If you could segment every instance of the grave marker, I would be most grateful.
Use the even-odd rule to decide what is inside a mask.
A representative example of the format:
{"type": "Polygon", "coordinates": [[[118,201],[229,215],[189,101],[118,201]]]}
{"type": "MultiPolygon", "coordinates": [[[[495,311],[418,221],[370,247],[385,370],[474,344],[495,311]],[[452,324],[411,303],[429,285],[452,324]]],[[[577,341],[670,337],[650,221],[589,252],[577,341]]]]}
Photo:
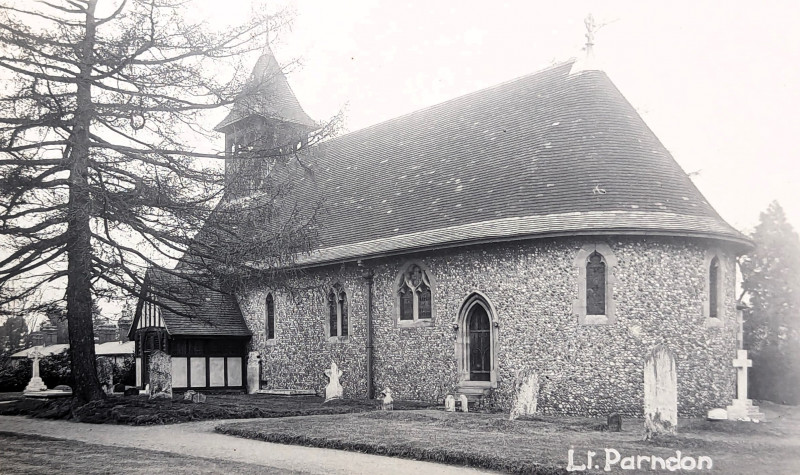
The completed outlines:
{"type": "Polygon", "coordinates": [[[445,411],[448,412],[455,412],[455,399],[453,396],[448,394],[445,399],[445,411]]]}
{"type": "Polygon", "coordinates": [[[536,413],[537,409],[539,390],[539,378],[537,373],[533,372],[526,374],[518,371],[515,383],[515,391],[513,395],[512,404],[509,419],[512,421],[523,415],[532,415],[536,413]]]}
{"type": "Polygon", "coordinates": [[[155,399],[159,398],[172,399],[171,362],[171,356],[166,353],[159,350],[156,350],[151,353],[149,360],[150,390],[150,399],[155,399]]]}
{"type": "Polygon", "coordinates": [[[649,439],[658,434],[675,434],[677,430],[677,374],[674,356],[670,350],[664,345],[659,345],[651,351],[645,362],[644,373],[644,404],[645,426],[645,438],[649,439]]]}
{"type": "Polygon", "coordinates": [[[343,388],[340,383],[339,379],[343,373],[338,367],[335,362],[332,361],[330,369],[326,369],[324,372],[326,376],[330,379],[329,384],[326,386],[325,391],[326,396],[325,403],[333,399],[343,399],[343,388]]]}
{"type": "Polygon", "coordinates": [[[32,367],[32,377],[25,389],[24,393],[36,392],[41,391],[46,391],[47,387],[41,378],[39,365],[40,359],[43,355],[40,351],[38,347],[34,347],[28,354],[28,358],[33,360],[32,367]]]}

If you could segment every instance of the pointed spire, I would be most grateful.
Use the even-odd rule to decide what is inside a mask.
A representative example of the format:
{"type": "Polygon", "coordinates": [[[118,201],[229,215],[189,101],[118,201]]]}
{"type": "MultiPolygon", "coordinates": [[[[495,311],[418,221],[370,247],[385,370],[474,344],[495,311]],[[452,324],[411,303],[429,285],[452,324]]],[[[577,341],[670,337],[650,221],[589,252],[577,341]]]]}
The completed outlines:
{"type": "Polygon", "coordinates": [[[235,102],[232,110],[225,119],[216,126],[215,130],[224,132],[229,126],[246,118],[254,116],[288,122],[300,125],[310,129],[316,127],[315,123],[305,112],[293,92],[270,46],[269,33],[267,33],[267,42],[252,71],[243,93],[235,102]]]}
{"type": "Polygon", "coordinates": [[[590,12],[584,21],[587,31],[585,35],[586,39],[583,56],[578,58],[573,65],[570,74],[576,74],[584,71],[601,70],[599,63],[595,57],[594,48],[595,33],[602,25],[597,25],[591,13],[590,12]]]}

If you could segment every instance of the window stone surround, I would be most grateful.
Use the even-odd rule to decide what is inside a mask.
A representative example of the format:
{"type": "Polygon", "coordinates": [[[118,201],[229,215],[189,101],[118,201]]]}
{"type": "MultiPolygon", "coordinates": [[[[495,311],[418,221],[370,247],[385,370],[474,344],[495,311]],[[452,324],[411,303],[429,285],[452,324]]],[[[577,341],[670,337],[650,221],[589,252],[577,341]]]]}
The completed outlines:
{"type": "Polygon", "coordinates": [[[394,281],[394,303],[393,312],[395,324],[398,328],[419,328],[434,327],[436,324],[436,304],[437,298],[436,287],[436,278],[427,266],[420,260],[406,260],[400,267],[394,281]],[[422,319],[418,318],[418,305],[416,296],[414,299],[414,320],[401,320],[400,310],[401,308],[399,290],[403,281],[405,273],[415,264],[424,273],[430,288],[431,298],[431,317],[428,319],[422,319]]]}
{"type": "Polygon", "coordinates": [[[610,247],[603,242],[585,243],[576,254],[573,265],[577,272],[577,296],[573,302],[573,313],[578,316],[578,323],[584,325],[592,325],[613,324],[616,320],[616,303],[614,299],[614,289],[616,282],[616,270],[618,263],[616,256],[610,247]],[[587,315],[586,297],[587,289],[587,274],[586,267],[589,257],[595,252],[600,253],[606,266],[605,293],[605,315],[587,315]]]}

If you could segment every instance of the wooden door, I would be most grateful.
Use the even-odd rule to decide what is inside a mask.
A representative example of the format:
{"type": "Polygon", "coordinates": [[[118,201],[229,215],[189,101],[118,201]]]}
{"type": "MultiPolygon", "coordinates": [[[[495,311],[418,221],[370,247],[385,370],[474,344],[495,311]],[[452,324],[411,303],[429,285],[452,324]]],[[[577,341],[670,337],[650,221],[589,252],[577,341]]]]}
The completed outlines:
{"type": "Polygon", "coordinates": [[[471,381],[490,381],[491,365],[491,332],[489,318],[487,313],[484,307],[480,305],[474,305],[470,312],[468,328],[469,330],[469,372],[471,381]]]}

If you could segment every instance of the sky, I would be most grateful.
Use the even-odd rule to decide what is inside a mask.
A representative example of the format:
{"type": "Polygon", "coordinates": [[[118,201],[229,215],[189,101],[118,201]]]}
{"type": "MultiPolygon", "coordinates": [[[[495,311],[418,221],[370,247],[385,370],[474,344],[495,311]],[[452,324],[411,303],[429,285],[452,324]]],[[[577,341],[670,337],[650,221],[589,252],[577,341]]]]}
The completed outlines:
{"type": "MultiPolygon", "coordinates": [[[[299,0],[282,2],[296,12],[291,31],[282,32],[273,48],[280,62],[301,58],[302,67],[291,72],[288,79],[305,110],[316,120],[325,120],[344,109],[347,128],[351,131],[471,92],[522,76],[579,55],[586,40],[584,19],[590,12],[601,26],[595,37],[595,53],[604,70],[721,215],[736,228],[750,233],[771,200],[779,200],[795,230],[800,229],[800,193],[795,191],[797,151],[794,132],[800,129],[800,42],[796,29],[800,22],[800,2],[596,2],[471,1],[371,1],[299,0]]],[[[235,22],[247,15],[251,5],[248,0],[232,1],[195,0],[200,15],[207,15],[211,22],[235,22]]]]}

